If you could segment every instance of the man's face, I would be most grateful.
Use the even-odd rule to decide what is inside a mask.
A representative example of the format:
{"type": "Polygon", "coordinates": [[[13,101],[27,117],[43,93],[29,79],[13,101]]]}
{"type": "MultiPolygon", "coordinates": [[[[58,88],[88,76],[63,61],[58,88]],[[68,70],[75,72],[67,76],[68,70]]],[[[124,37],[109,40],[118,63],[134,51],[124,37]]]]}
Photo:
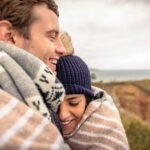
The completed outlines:
{"type": "Polygon", "coordinates": [[[55,73],[56,69],[56,65],[59,58],[64,55],[65,51],[65,49],[60,39],[60,37],[58,19],[57,15],[52,11],[49,9],[48,9],[46,5],[38,5],[40,6],[35,6],[33,11],[33,15],[38,17],[38,19],[33,22],[30,27],[29,32],[29,39],[24,39],[26,38],[21,37],[16,45],[26,50],[36,56],[40,59],[44,61],[55,73]]]}

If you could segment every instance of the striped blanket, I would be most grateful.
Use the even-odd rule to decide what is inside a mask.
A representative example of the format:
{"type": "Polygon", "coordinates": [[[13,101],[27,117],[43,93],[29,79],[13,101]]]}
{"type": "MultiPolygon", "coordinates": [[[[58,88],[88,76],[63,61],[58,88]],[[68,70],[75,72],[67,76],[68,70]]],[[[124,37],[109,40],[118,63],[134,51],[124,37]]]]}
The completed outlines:
{"type": "Polygon", "coordinates": [[[2,90],[0,90],[0,149],[3,150],[33,150],[69,150],[70,148],[64,142],[61,135],[60,134],[56,127],[45,118],[43,117],[38,113],[34,111],[28,107],[26,105],[2,90]]]}

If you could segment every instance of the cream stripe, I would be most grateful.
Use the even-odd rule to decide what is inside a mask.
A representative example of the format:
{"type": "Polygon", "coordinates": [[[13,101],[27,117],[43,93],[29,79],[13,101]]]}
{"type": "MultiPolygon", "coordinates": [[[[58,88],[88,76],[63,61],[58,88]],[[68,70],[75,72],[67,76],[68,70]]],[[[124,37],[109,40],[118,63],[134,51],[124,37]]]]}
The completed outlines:
{"type": "Polygon", "coordinates": [[[92,106],[96,108],[104,105],[106,107],[107,107],[112,111],[118,112],[118,110],[111,97],[110,96],[106,96],[109,97],[107,99],[102,101],[98,101],[99,99],[96,100],[90,103],[90,105],[94,105],[92,106]]]}
{"type": "Polygon", "coordinates": [[[85,136],[95,137],[104,138],[108,140],[110,140],[115,143],[116,143],[121,146],[128,150],[129,149],[127,145],[128,144],[126,144],[119,140],[113,137],[108,136],[104,134],[98,134],[90,132],[80,131],[78,133],[85,136]]]}
{"type": "Polygon", "coordinates": [[[107,116],[107,117],[103,115],[97,114],[96,113],[91,116],[94,116],[96,118],[100,119],[111,122],[118,124],[120,127],[123,127],[120,121],[117,120],[113,118],[107,116]]]}
{"type": "Polygon", "coordinates": [[[60,148],[60,145],[65,146],[61,144],[65,144],[61,142],[63,142],[63,140],[60,134],[59,134],[57,138],[55,143],[51,145],[51,150],[56,150],[60,148]]]}
{"type": "Polygon", "coordinates": [[[91,142],[87,141],[89,142],[85,141],[87,142],[79,141],[76,139],[70,138],[72,139],[68,140],[74,143],[82,145],[87,146],[95,145],[99,147],[102,147],[108,150],[117,150],[115,149],[114,149],[111,147],[107,145],[97,142],[91,142]]]}
{"type": "Polygon", "coordinates": [[[92,127],[101,128],[109,130],[111,130],[112,133],[112,131],[117,133],[121,135],[123,137],[125,137],[125,134],[120,130],[113,127],[108,126],[100,124],[96,124],[89,122],[85,122],[85,124],[91,126],[92,127]]]}
{"type": "Polygon", "coordinates": [[[17,105],[18,101],[16,99],[12,98],[9,103],[5,105],[1,110],[0,108],[0,119],[1,119],[5,116],[11,111],[12,111],[13,108],[17,105]]]}
{"type": "Polygon", "coordinates": [[[99,107],[102,103],[101,101],[97,101],[100,99],[93,101],[89,104],[92,105],[93,107],[97,107],[95,108],[99,107]]]}
{"type": "Polygon", "coordinates": [[[64,141],[60,133],[59,133],[56,140],[54,141],[57,141],[53,144],[51,144],[50,150],[71,150],[69,145],[66,143],[64,141]]]}
{"type": "Polygon", "coordinates": [[[16,133],[20,131],[20,130],[27,122],[29,118],[33,115],[33,111],[31,109],[27,109],[29,110],[25,113],[25,115],[20,118],[11,128],[6,131],[8,132],[5,132],[3,136],[0,137],[0,147],[3,147],[5,144],[6,143],[10,140],[9,139],[13,137],[16,133]]]}
{"type": "Polygon", "coordinates": [[[0,65],[0,73],[4,72],[5,71],[3,67],[0,65]]]}
{"type": "Polygon", "coordinates": [[[0,58],[4,56],[9,56],[5,53],[7,52],[1,51],[0,52],[0,58]]]}
{"type": "Polygon", "coordinates": [[[31,136],[28,137],[26,141],[25,139],[25,141],[22,145],[20,149],[23,150],[25,150],[29,148],[36,137],[42,132],[44,128],[49,122],[48,120],[44,119],[43,120],[39,126],[38,125],[36,129],[35,127],[35,129],[31,135],[31,136]]]}

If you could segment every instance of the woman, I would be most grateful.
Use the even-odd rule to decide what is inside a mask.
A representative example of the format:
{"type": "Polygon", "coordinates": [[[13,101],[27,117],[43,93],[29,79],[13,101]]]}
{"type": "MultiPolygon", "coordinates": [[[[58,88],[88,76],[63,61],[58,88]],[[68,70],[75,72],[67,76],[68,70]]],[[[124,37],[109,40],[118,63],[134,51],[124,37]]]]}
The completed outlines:
{"type": "Polygon", "coordinates": [[[64,86],[66,91],[66,95],[64,100],[61,104],[59,108],[58,115],[61,122],[64,137],[66,142],[70,145],[71,149],[78,150],[90,149],[93,150],[128,150],[129,148],[125,132],[121,122],[120,117],[118,111],[111,98],[106,92],[100,89],[93,87],[91,90],[91,84],[90,73],[88,68],[84,61],[80,57],[69,55],[62,58],[58,61],[57,68],[57,76],[64,86]]]}

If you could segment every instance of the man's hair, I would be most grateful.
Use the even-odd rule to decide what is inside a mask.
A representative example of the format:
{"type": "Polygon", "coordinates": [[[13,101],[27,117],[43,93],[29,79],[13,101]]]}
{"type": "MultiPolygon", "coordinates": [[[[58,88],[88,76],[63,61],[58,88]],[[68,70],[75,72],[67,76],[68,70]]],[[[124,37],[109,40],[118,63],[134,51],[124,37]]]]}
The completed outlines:
{"type": "Polygon", "coordinates": [[[57,16],[59,16],[58,7],[55,2],[54,0],[0,0],[0,20],[5,20],[9,21],[12,25],[13,28],[18,31],[20,35],[24,36],[25,38],[29,38],[29,28],[32,23],[34,20],[32,10],[33,12],[33,7],[36,6],[43,4],[46,4],[48,8],[54,12],[57,16]]]}

